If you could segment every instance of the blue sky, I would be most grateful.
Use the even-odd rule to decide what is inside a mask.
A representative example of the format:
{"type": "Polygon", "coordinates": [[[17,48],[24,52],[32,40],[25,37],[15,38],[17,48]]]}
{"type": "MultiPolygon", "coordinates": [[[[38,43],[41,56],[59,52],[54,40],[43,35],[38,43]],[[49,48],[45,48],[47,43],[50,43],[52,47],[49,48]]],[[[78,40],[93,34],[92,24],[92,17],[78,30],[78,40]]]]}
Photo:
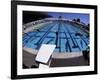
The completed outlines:
{"type": "Polygon", "coordinates": [[[90,23],[89,20],[90,22],[90,18],[89,14],[77,13],[66,13],[54,12],[48,12],[48,15],[50,15],[55,18],[59,18],[57,17],[61,16],[67,19],[71,20],[75,18],[78,19],[76,18],[80,18],[81,22],[84,22],[86,24],[90,23]]]}

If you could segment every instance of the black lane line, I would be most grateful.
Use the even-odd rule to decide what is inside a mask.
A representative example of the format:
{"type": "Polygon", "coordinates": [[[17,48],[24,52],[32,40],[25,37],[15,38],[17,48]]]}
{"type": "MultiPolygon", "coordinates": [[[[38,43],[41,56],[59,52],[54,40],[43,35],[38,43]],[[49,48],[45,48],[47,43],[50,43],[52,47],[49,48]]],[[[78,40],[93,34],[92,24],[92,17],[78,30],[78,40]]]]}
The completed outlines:
{"type": "MultiPolygon", "coordinates": [[[[68,52],[69,44],[68,46],[69,43],[67,39],[66,45],[65,43],[66,51],[67,52],[68,52]]],[[[69,49],[70,53],[71,51],[71,49],[69,49]]]]}
{"type": "Polygon", "coordinates": [[[53,24],[45,33],[38,41],[38,43],[36,43],[37,47],[36,49],[39,49],[44,39],[45,39],[49,32],[54,26],[55,25],[57,24],[53,24]]]}
{"type": "Polygon", "coordinates": [[[79,45],[78,44],[78,43],[74,37],[74,41],[75,40],[78,47],[81,52],[81,49],[79,45]]]}
{"type": "Polygon", "coordinates": [[[60,32],[61,22],[59,22],[58,25],[58,29],[57,42],[57,48],[59,48],[59,52],[61,52],[61,45],[60,32]]]}
{"type": "Polygon", "coordinates": [[[57,48],[58,36],[58,32],[54,32],[56,33],[56,41],[55,39],[56,48],[57,48]]]}
{"type": "MultiPolygon", "coordinates": [[[[58,43],[58,31],[55,32],[56,35],[56,37],[55,37],[55,44],[57,49],[58,48],[57,42],[58,43]]],[[[58,27],[57,25],[56,27],[58,27]]],[[[57,24],[58,25],[58,24],[57,24]]]]}
{"type": "Polygon", "coordinates": [[[81,39],[80,42],[82,49],[83,47],[83,43],[81,39]]]}
{"type": "MultiPolygon", "coordinates": [[[[69,47],[69,50],[71,52],[72,52],[69,42],[69,40],[68,40],[66,32],[64,31],[66,38],[67,41],[65,46],[66,48],[69,47]]],[[[66,50],[67,52],[68,50],[68,49],[66,50]]]]}
{"type": "MultiPolygon", "coordinates": [[[[67,32],[66,34],[65,30],[64,28],[64,32],[66,38],[65,38],[67,41],[65,45],[66,49],[66,52],[68,52],[68,48],[69,48],[69,52],[72,52],[69,42],[68,38],[67,37],[67,32]]],[[[61,27],[63,28],[65,27],[61,27]]]]}
{"type": "Polygon", "coordinates": [[[84,37],[83,39],[80,35],[80,37],[84,42],[86,45],[87,46],[88,45],[86,41],[84,39],[84,37]]]}
{"type": "Polygon", "coordinates": [[[55,39],[56,48],[60,50],[58,51],[61,52],[61,48],[59,44],[61,44],[60,37],[60,26],[61,28],[60,23],[57,23],[58,27],[57,25],[58,29],[55,33],[56,33],[56,41],[55,39]]]}
{"type": "MultiPolygon", "coordinates": [[[[79,46],[77,45],[76,45],[74,41],[76,40],[73,40],[72,36],[71,36],[70,32],[67,27],[65,27],[68,32],[73,43],[73,48],[77,48],[79,46]]],[[[62,25],[66,26],[65,23],[62,25]]]]}
{"type": "Polygon", "coordinates": [[[61,26],[61,21],[58,26],[58,32],[59,44],[58,43],[59,47],[59,52],[61,52],[61,41],[60,36],[61,36],[60,32],[61,26]]]}
{"type": "Polygon", "coordinates": [[[53,38],[49,40],[46,44],[48,44],[54,40],[54,38],[53,38]]]}

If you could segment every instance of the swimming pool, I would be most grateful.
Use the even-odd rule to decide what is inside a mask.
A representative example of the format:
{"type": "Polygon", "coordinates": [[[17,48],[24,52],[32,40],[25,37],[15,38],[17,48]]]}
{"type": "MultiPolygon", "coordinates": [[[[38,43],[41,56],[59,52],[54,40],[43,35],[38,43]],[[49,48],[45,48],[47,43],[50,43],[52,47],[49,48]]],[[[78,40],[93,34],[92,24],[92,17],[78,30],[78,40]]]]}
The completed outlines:
{"type": "MultiPolygon", "coordinates": [[[[42,25],[38,28],[32,30],[28,32],[23,34],[23,47],[31,48],[36,50],[40,50],[38,49],[40,48],[42,44],[55,44],[56,46],[55,50],[53,51],[56,52],[62,53],[65,52],[79,52],[85,50],[86,50],[86,49],[89,44],[89,33],[87,32],[83,29],[81,29],[81,26],[72,22],[67,22],[60,20],[56,21],[53,21],[50,23],[43,25],[42,25]]],[[[33,26],[34,28],[34,25],[33,26]]]]}

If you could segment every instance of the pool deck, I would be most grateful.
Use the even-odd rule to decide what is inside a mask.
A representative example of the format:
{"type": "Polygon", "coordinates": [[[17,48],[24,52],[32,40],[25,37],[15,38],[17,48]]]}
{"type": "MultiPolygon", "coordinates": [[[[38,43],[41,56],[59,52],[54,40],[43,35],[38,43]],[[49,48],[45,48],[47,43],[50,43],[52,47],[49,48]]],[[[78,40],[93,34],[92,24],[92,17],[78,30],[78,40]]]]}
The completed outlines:
{"type": "MultiPolygon", "coordinates": [[[[73,52],[75,53],[65,53],[67,54],[63,53],[59,54],[61,53],[53,53],[52,57],[51,58],[50,65],[49,63],[45,64],[48,65],[50,67],[60,67],[75,66],[88,66],[89,64],[89,62],[88,61],[84,59],[82,52],[76,52],[78,53],[73,52]]],[[[31,68],[33,65],[38,66],[40,65],[35,61],[36,54],[38,53],[38,51],[28,48],[26,49],[25,47],[23,50],[23,64],[27,66],[29,68],[31,68]]]]}

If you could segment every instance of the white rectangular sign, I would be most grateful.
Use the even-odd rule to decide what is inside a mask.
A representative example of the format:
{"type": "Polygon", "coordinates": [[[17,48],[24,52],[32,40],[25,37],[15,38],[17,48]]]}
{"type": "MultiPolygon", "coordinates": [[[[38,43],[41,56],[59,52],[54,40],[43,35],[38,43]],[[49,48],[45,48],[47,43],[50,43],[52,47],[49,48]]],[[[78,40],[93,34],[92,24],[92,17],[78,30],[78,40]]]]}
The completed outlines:
{"type": "Polygon", "coordinates": [[[36,61],[42,62],[43,63],[47,63],[50,58],[50,57],[52,54],[56,46],[57,45],[46,44],[42,44],[42,45],[36,57],[36,61]]]}

